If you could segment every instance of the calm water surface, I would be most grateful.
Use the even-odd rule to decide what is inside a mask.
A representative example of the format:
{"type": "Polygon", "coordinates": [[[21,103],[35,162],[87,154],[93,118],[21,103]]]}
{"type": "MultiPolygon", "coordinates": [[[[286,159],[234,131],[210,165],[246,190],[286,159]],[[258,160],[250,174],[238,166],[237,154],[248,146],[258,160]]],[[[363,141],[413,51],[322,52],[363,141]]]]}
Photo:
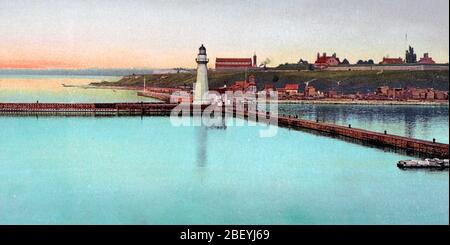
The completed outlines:
{"type": "MultiPolygon", "coordinates": [[[[259,131],[266,126],[234,127],[229,120],[227,129],[215,129],[203,127],[173,127],[168,117],[82,117],[10,116],[0,115],[0,224],[449,224],[449,171],[402,171],[396,167],[396,162],[410,157],[314,134],[280,128],[274,138],[259,138],[259,131]]],[[[317,119],[376,130],[387,128],[389,132],[426,138],[435,137],[441,141],[448,141],[448,113],[439,107],[321,106],[280,105],[280,110],[296,114],[301,110],[303,117],[313,120],[317,119]]],[[[60,84],[82,84],[116,78],[86,77],[0,77],[0,102],[86,102],[141,101],[134,91],[114,91],[106,89],[63,88],[60,84]]]]}
{"type": "Polygon", "coordinates": [[[424,105],[348,105],[304,104],[278,104],[279,114],[284,114],[297,115],[302,118],[310,120],[317,120],[346,126],[350,124],[355,128],[361,128],[379,132],[384,132],[386,129],[388,133],[409,137],[423,139],[431,141],[434,137],[438,142],[449,143],[449,105],[430,106],[424,105]]]}
{"type": "Polygon", "coordinates": [[[172,127],[168,117],[107,117],[0,117],[0,201],[0,223],[5,224],[293,224],[449,224],[449,171],[402,171],[396,167],[396,161],[409,157],[313,134],[280,128],[275,138],[259,138],[259,130],[265,126],[229,127],[225,129],[212,129],[204,127],[172,127]]]}
{"type": "MultiPolygon", "coordinates": [[[[449,143],[449,105],[439,106],[379,105],[325,105],[303,104],[278,104],[280,114],[298,115],[302,118],[310,120],[318,120],[347,126],[349,123],[353,127],[366,129],[381,132],[385,130],[392,134],[428,140],[435,138],[438,142],[449,143]]],[[[0,75],[0,102],[126,102],[155,101],[155,99],[137,96],[136,91],[103,89],[91,89],[67,87],[63,87],[62,84],[79,85],[86,85],[92,82],[109,81],[115,81],[120,77],[102,77],[72,76],[63,77],[59,76],[36,76],[0,75]]]]}
{"type": "Polygon", "coordinates": [[[97,102],[126,102],[157,101],[153,99],[137,96],[137,91],[125,90],[99,89],[89,89],[77,87],[64,87],[63,84],[70,85],[84,86],[92,82],[113,81],[120,79],[120,77],[84,76],[29,76],[7,75],[0,75],[0,102],[22,102],[33,103],[37,101],[44,103],[55,103],[59,102],[63,103],[76,102],[84,103],[97,102]]]}

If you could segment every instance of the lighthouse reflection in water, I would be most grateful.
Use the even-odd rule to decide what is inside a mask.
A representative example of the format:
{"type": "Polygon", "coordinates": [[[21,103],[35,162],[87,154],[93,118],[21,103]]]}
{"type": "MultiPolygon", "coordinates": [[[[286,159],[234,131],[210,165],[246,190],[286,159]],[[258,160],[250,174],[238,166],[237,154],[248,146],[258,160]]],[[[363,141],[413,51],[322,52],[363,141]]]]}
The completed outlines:
{"type": "Polygon", "coordinates": [[[197,157],[196,161],[198,167],[205,167],[207,164],[207,156],[208,136],[208,130],[226,130],[227,129],[225,118],[222,117],[220,120],[207,118],[208,117],[193,117],[194,125],[201,125],[196,127],[197,147],[197,157]],[[207,121],[209,123],[201,123],[203,119],[203,122],[207,121]]]}

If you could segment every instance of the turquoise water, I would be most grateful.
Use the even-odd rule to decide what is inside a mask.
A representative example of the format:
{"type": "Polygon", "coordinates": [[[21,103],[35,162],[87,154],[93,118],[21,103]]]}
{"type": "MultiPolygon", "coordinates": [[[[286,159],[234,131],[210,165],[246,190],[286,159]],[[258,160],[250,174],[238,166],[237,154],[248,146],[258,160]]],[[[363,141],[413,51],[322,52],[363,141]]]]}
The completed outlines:
{"type": "Polygon", "coordinates": [[[346,126],[350,124],[355,128],[361,128],[379,132],[384,132],[386,129],[388,133],[403,136],[422,139],[432,141],[433,137],[438,142],[449,143],[449,105],[433,105],[343,105],[311,104],[279,104],[279,113],[284,114],[299,115],[299,117],[310,120],[317,120],[346,126]]]}
{"type": "MultiPolygon", "coordinates": [[[[396,162],[410,157],[314,134],[280,128],[274,138],[260,138],[259,133],[265,126],[234,127],[229,120],[227,129],[215,129],[203,127],[172,127],[169,117],[92,117],[12,116],[0,115],[0,224],[449,224],[449,171],[402,171],[396,167],[396,162]]],[[[434,137],[443,142],[448,142],[448,107],[370,106],[340,105],[280,105],[280,113],[300,114],[304,118],[331,122],[380,131],[386,129],[391,133],[428,139],[434,137]]],[[[105,80],[117,80],[117,77],[0,76],[0,102],[87,102],[154,101],[136,96],[136,91],[101,89],[65,88],[60,84],[82,85],[105,80]]]]}
{"type": "Polygon", "coordinates": [[[203,127],[172,127],[168,117],[0,117],[0,224],[7,224],[449,224],[449,171],[402,171],[396,167],[396,161],[409,157],[309,133],[280,128],[275,138],[259,138],[259,132],[264,126],[228,127],[224,129],[214,129],[203,127]]]}
{"type": "MultiPolygon", "coordinates": [[[[305,104],[278,104],[280,114],[298,115],[302,118],[310,120],[317,120],[343,125],[351,124],[355,128],[361,128],[381,132],[385,130],[392,134],[428,140],[435,138],[438,142],[449,143],[449,106],[415,106],[403,105],[399,106],[385,105],[327,105],[305,104]]],[[[62,84],[75,85],[86,85],[92,82],[113,81],[120,79],[119,77],[85,76],[35,76],[13,75],[0,75],[0,102],[101,102],[125,102],[156,101],[155,99],[137,96],[137,92],[129,90],[93,89],[63,87],[62,84]]]]}
{"type": "Polygon", "coordinates": [[[99,102],[128,102],[155,101],[155,99],[137,96],[137,91],[130,90],[108,89],[88,89],[80,87],[64,87],[63,84],[68,85],[85,86],[92,82],[113,81],[120,79],[120,77],[86,76],[29,76],[7,75],[0,75],[0,102],[24,102],[33,103],[37,101],[44,103],[63,103],[78,102],[82,103],[99,102]]]}

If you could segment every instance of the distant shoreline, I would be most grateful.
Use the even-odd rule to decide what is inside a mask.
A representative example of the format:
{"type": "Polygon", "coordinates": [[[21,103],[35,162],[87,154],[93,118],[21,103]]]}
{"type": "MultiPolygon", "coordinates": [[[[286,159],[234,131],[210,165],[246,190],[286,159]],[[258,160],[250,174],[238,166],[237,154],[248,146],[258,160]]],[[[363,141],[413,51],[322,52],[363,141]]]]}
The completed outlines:
{"type": "MultiPolygon", "coordinates": [[[[271,103],[276,102],[279,104],[315,104],[338,105],[417,105],[440,106],[448,106],[450,101],[417,101],[413,100],[407,101],[401,101],[379,100],[362,100],[340,99],[319,99],[315,100],[266,100],[271,103]]],[[[127,86],[119,86],[89,85],[88,87],[78,86],[83,88],[102,89],[109,89],[124,90],[139,91],[143,89],[139,87],[127,86]]],[[[139,96],[148,97],[148,96],[139,95],[139,96]]]]}
{"type": "Polygon", "coordinates": [[[63,85],[61,86],[68,87],[78,88],[91,89],[110,89],[119,90],[123,90],[138,91],[143,89],[138,87],[124,86],[113,86],[95,85],[90,84],[88,85],[74,85],[66,84],[68,85],[63,85]]]}
{"type": "MultiPolygon", "coordinates": [[[[363,100],[341,99],[313,99],[311,100],[269,100],[266,102],[276,102],[279,104],[311,104],[342,105],[403,105],[417,105],[440,106],[448,106],[450,102],[445,100],[439,101],[425,101],[413,100],[405,101],[383,100],[363,100]]],[[[106,89],[127,90],[138,91],[142,90],[142,87],[134,86],[114,86],[98,84],[91,84],[87,86],[78,86],[85,88],[102,89],[106,89]]],[[[139,96],[147,97],[149,96],[140,95],[139,96]]],[[[76,85],[73,87],[77,87],[76,85]]]]}

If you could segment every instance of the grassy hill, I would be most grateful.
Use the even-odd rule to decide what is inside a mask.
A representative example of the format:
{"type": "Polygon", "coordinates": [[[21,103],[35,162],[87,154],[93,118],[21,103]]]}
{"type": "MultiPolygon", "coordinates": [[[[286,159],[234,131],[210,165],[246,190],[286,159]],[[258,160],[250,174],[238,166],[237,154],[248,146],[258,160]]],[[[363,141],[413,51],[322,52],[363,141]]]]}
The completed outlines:
{"type": "MultiPolygon", "coordinates": [[[[374,71],[286,71],[282,72],[272,71],[252,71],[246,75],[253,74],[256,76],[258,90],[262,89],[265,84],[274,84],[275,87],[282,87],[287,83],[299,83],[302,90],[304,87],[304,82],[309,81],[311,85],[322,91],[336,90],[345,93],[368,92],[374,91],[377,87],[386,85],[392,87],[409,87],[432,88],[449,91],[449,71],[386,71],[382,72],[374,71]]],[[[192,85],[196,79],[196,74],[186,73],[179,73],[177,74],[159,74],[145,75],[147,86],[164,87],[175,87],[185,85],[192,85]]],[[[225,84],[230,85],[239,80],[244,80],[245,76],[245,72],[219,72],[209,71],[209,84],[211,89],[223,86],[225,84]]],[[[93,85],[104,86],[143,86],[143,76],[136,78],[123,78],[116,82],[111,82],[93,83],[93,85]]]]}

